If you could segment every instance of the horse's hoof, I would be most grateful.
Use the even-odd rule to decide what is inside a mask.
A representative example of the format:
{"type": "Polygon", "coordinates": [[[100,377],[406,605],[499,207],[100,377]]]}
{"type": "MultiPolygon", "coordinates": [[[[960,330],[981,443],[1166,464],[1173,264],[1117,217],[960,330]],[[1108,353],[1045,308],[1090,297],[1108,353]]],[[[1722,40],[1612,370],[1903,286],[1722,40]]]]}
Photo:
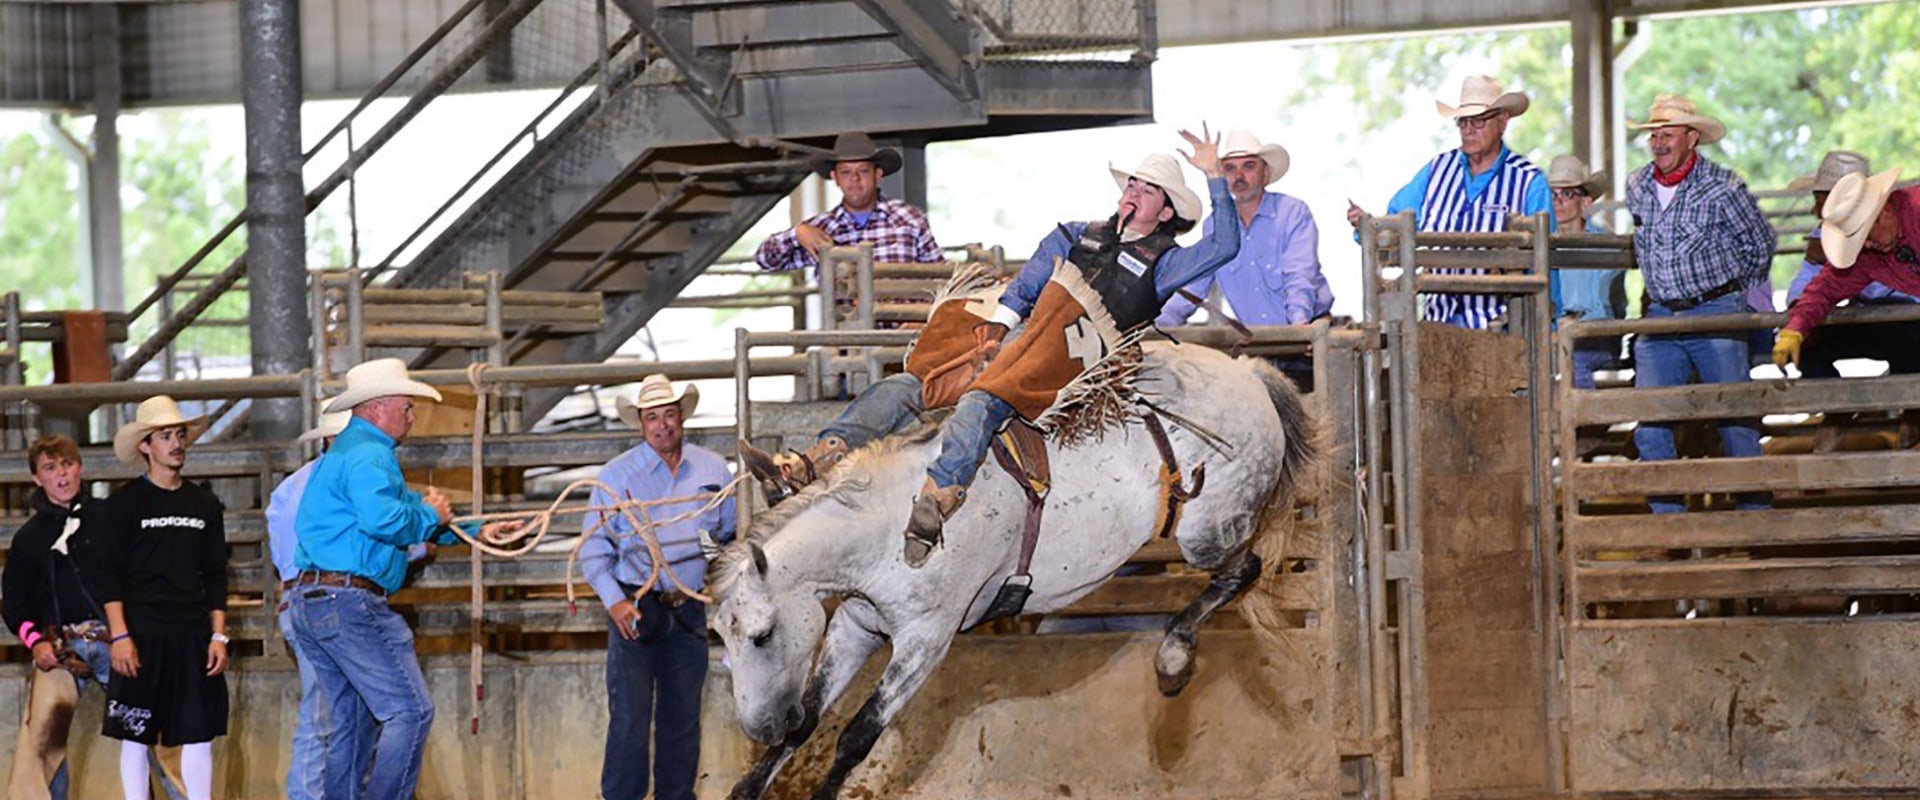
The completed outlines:
{"type": "Polygon", "coordinates": [[[909,567],[916,569],[921,568],[929,559],[933,548],[932,544],[909,534],[905,537],[904,558],[909,567]]]}
{"type": "Polygon", "coordinates": [[[1177,696],[1186,688],[1192,678],[1194,667],[1193,649],[1191,645],[1179,642],[1170,635],[1160,647],[1155,660],[1158,688],[1162,695],[1169,698],[1177,696]]]}

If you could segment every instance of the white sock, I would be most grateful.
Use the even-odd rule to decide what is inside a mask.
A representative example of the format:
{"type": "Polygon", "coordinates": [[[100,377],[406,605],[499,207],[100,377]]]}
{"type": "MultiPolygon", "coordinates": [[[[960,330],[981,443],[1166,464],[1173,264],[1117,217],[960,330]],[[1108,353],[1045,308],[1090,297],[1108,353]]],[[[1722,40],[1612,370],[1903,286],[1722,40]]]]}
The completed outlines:
{"type": "Polygon", "coordinates": [[[212,767],[211,742],[202,742],[183,745],[181,749],[181,767],[182,777],[189,800],[211,800],[212,767]]]}
{"type": "Polygon", "coordinates": [[[123,741],[120,753],[120,774],[124,797],[128,800],[150,800],[150,778],[148,756],[149,750],[148,746],[132,741],[123,741]]]}

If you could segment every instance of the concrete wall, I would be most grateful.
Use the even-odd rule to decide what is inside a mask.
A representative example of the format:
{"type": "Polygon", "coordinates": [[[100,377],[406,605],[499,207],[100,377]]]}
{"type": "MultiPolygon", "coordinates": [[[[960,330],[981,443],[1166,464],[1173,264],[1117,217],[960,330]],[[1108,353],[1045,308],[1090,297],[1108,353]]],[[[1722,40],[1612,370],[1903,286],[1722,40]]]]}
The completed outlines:
{"type": "MultiPolygon", "coordinates": [[[[1313,641],[1273,649],[1246,631],[1203,634],[1198,674],[1182,699],[1165,701],[1154,690],[1151,660],[1157,636],[1113,634],[1039,637],[963,637],[939,672],[849,783],[847,797],[1102,797],[1331,798],[1337,795],[1338,765],[1326,729],[1331,706],[1312,671],[1326,668],[1327,656],[1313,641]]],[[[465,658],[430,657],[425,664],[439,712],[429,743],[418,797],[474,800],[596,797],[606,718],[601,655],[590,651],[534,657],[529,660],[489,659],[486,700],[479,735],[469,733],[465,658]]],[[[297,675],[284,660],[256,658],[241,664],[229,681],[234,700],[229,734],[215,743],[216,795],[225,798],[280,797],[298,696],[297,675]]],[[[707,690],[700,796],[723,796],[757,751],[731,719],[731,688],[717,650],[707,690]]],[[[86,693],[71,741],[75,798],[114,796],[117,745],[98,736],[102,693],[86,693]]],[[[822,737],[795,757],[774,796],[809,794],[831,758],[831,737],[822,737]]],[[[0,743],[16,736],[25,665],[0,686],[0,743]]],[[[855,690],[864,693],[878,671],[870,669],[855,690]]],[[[843,703],[851,709],[865,698],[856,694],[843,703]]],[[[839,714],[823,730],[838,734],[839,714]]]]}

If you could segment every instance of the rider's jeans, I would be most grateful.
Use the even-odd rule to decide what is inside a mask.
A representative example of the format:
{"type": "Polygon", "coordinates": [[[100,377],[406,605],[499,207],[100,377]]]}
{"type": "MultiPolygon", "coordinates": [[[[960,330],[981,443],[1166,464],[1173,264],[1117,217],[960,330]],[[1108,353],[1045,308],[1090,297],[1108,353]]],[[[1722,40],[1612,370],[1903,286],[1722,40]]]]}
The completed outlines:
{"type": "Polygon", "coordinates": [[[902,373],[880,380],[858,394],[836,419],[821,431],[820,437],[837,436],[844,440],[850,450],[862,448],[873,441],[903,430],[916,421],[923,408],[921,380],[912,374],[902,373]]]}
{"type": "Polygon", "coordinates": [[[937,487],[970,486],[990,446],[992,436],[1016,413],[1011,405],[984,391],[972,390],[963,395],[941,430],[941,452],[927,472],[937,487]]]}

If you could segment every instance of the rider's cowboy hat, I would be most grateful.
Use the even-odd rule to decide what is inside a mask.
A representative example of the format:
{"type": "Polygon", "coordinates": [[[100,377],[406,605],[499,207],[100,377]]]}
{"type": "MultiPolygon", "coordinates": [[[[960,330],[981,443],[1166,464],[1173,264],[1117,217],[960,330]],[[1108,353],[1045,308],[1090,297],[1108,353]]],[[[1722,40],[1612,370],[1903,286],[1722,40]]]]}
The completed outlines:
{"type": "Polygon", "coordinates": [[[349,411],[363,402],[386,396],[415,396],[440,401],[442,395],[431,386],[410,378],[405,363],[397,358],[384,358],[365,362],[349,370],[346,376],[347,386],[343,392],[323,406],[324,412],[349,411]]]}
{"type": "Polygon", "coordinates": [[[177,426],[185,426],[189,443],[198,438],[209,427],[205,416],[189,418],[183,417],[175,400],[165,395],[157,395],[141,402],[137,408],[133,420],[123,425],[116,433],[114,439],[114,452],[117,458],[123,462],[136,465],[144,462],[138,446],[153,430],[177,426]]]}
{"type": "Polygon", "coordinates": [[[1501,82],[1489,76],[1478,75],[1465,78],[1462,85],[1459,104],[1453,106],[1436,98],[1436,108],[1443,117],[1458,119],[1476,117],[1495,111],[1504,111],[1511,117],[1518,117],[1526,112],[1530,104],[1529,96],[1522,92],[1504,92],[1501,82]]]}
{"type": "MultiPolygon", "coordinates": [[[[316,426],[300,435],[296,440],[297,445],[311,441],[322,440],[339,435],[349,423],[351,418],[351,410],[342,410],[331,412],[325,412],[320,415],[316,426]]],[[[322,400],[321,406],[325,406],[329,401],[322,400]]]]}
{"type": "Polygon", "coordinates": [[[1831,191],[1842,176],[1855,173],[1866,174],[1871,172],[1869,160],[1865,156],[1849,151],[1838,150],[1826,152],[1815,173],[1794,179],[1785,187],[1790,191],[1831,191]]]}
{"type": "Polygon", "coordinates": [[[1220,157],[1223,162],[1228,159],[1260,156],[1267,164],[1269,169],[1268,186],[1277,181],[1289,170],[1290,160],[1288,152],[1280,144],[1264,144],[1250,131],[1243,129],[1235,129],[1225,134],[1220,157]]]}
{"type": "Polygon", "coordinates": [[[1871,176],[1860,173],[1846,174],[1836,182],[1824,206],[1821,227],[1821,242],[1829,264],[1836,269],[1848,269],[1855,263],[1869,233],[1899,177],[1900,169],[1896,168],[1871,176]]]}
{"type": "Polygon", "coordinates": [[[1597,199],[1608,191],[1609,181],[1605,171],[1589,172],[1587,165],[1577,157],[1569,154],[1563,154],[1553,158],[1548,167],[1547,176],[1549,186],[1556,189],[1578,187],[1584,189],[1589,197],[1597,199]]]}
{"type": "Polygon", "coordinates": [[[663,374],[652,374],[643,379],[633,400],[629,401],[624,397],[617,398],[615,405],[619,417],[631,427],[642,428],[640,413],[649,408],[677,403],[683,420],[691,417],[699,399],[698,389],[690,383],[683,383],[677,393],[671,382],[663,374]]]}
{"type": "Polygon", "coordinates": [[[1125,170],[1109,163],[1109,169],[1117,185],[1124,191],[1130,179],[1138,179],[1162,189],[1167,193],[1177,217],[1193,222],[1199,222],[1201,215],[1201,200],[1186,184],[1183,173],[1178,163],[1172,156],[1162,153],[1155,153],[1147,156],[1133,170],[1125,170]]]}
{"type": "Polygon", "coordinates": [[[1642,123],[1627,122],[1627,127],[1634,130],[1647,130],[1673,126],[1684,126],[1694,128],[1700,135],[1699,144],[1703,145],[1715,143],[1726,134],[1726,127],[1715,119],[1699,114],[1693,101],[1682,95],[1663,94],[1656,97],[1649,111],[1648,119],[1642,123]]]}
{"type": "Polygon", "coordinates": [[[865,132],[853,131],[841,133],[836,137],[831,155],[815,156],[811,161],[812,168],[821,178],[829,178],[836,165],[843,162],[871,161],[883,176],[899,170],[903,162],[901,154],[895,148],[879,148],[865,132]]]}

